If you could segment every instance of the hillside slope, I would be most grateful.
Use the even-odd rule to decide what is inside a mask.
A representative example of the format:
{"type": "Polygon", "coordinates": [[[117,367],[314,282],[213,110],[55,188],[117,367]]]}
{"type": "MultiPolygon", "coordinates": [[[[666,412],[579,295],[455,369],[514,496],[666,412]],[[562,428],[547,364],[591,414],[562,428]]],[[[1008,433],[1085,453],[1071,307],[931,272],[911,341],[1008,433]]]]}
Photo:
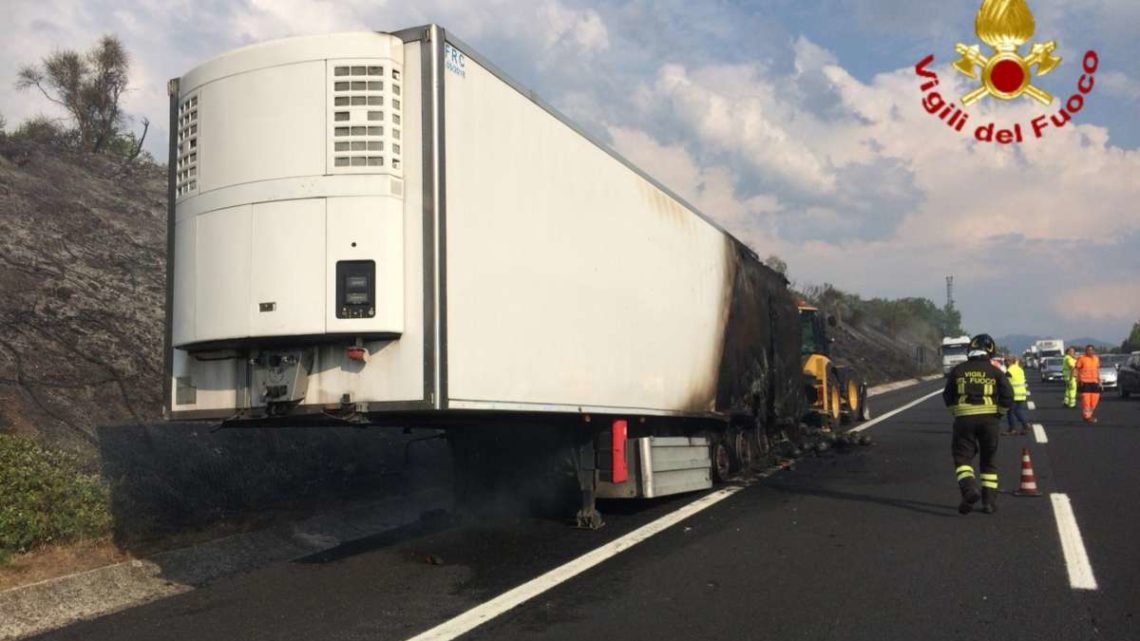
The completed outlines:
{"type": "Polygon", "coordinates": [[[166,185],[164,169],[151,165],[128,165],[107,157],[65,152],[32,143],[11,141],[0,136],[0,431],[34,434],[49,442],[86,455],[94,452],[96,426],[157,418],[161,407],[166,185]]]}

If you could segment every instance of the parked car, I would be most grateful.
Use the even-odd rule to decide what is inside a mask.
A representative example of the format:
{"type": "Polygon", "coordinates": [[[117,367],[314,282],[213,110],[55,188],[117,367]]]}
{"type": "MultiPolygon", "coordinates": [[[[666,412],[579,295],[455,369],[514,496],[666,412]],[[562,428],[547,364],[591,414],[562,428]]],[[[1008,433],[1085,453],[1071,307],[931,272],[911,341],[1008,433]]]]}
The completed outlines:
{"type": "Polygon", "coordinates": [[[1057,357],[1047,357],[1042,360],[1040,371],[1041,382],[1059,381],[1063,380],[1062,370],[1063,368],[1063,358],[1057,357]]]}
{"type": "Polygon", "coordinates": [[[1140,351],[1133,352],[1126,363],[1120,366],[1118,373],[1118,384],[1117,388],[1119,395],[1123,398],[1127,398],[1132,394],[1136,394],[1140,395],[1140,351]]]}
{"type": "Polygon", "coordinates": [[[1105,389],[1116,389],[1118,386],[1118,369],[1130,360],[1130,356],[1126,354],[1106,354],[1100,356],[1100,364],[1099,373],[1101,385],[1105,389]]]}

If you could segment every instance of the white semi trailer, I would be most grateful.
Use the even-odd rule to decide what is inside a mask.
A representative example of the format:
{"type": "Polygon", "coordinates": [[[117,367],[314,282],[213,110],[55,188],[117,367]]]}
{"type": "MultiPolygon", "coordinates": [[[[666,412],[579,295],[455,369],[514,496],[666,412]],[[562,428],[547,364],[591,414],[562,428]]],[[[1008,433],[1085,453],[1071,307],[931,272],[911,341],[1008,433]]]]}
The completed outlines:
{"type": "Polygon", "coordinates": [[[440,425],[474,448],[472,420],[498,424],[520,416],[565,430],[577,450],[584,525],[597,525],[593,496],[652,496],[699,489],[762,449],[766,429],[797,418],[802,409],[796,308],[782,277],[762,266],[749,249],[660,184],[591,138],[440,27],[428,26],[392,33],[363,32],[293,38],[246,47],[214,58],[170,82],[171,122],[166,409],[169,419],[290,424],[301,423],[440,425]]]}

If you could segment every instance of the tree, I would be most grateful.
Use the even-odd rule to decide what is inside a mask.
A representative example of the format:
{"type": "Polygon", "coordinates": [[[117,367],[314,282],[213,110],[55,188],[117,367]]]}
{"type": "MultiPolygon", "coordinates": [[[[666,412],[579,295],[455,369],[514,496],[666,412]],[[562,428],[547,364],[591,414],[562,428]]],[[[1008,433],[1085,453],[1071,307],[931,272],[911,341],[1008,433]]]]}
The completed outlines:
{"type": "Polygon", "coordinates": [[[953,305],[946,305],[940,310],[942,318],[941,325],[945,336],[955,336],[962,335],[966,333],[962,326],[961,314],[953,305]]]}
{"type": "Polygon", "coordinates": [[[120,106],[120,100],[127,87],[129,62],[125,49],[118,39],[109,35],[103,37],[96,46],[84,54],[71,50],[58,51],[45,58],[40,65],[28,65],[19,70],[16,87],[21,90],[36,88],[50,101],[64,108],[74,122],[80,149],[100,153],[117,137],[123,134],[125,118],[120,106]]]}
{"type": "Polygon", "coordinates": [[[1130,353],[1133,351],[1140,351],[1140,321],[1134,323],[1129,336],[1121,345],[1122,351],[1126,353],[1130,353]]]}
{"type": "Polygon", "coordinates": [[[773,254],[768,257],[764,262],[766,266],[786,277],[787,275],[787,263],[777,255],[773,254]]]}

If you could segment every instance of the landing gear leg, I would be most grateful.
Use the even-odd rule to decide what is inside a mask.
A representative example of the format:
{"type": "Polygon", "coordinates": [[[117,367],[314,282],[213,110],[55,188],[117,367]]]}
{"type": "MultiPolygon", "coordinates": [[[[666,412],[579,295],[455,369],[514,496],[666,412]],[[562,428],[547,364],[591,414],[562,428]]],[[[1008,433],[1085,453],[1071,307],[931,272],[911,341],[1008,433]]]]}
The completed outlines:
{"type": "Polygon", "coordinates": [[[577,459],[576,463],[578,480],[581,493],[581,507],[576,514],[576,528],[594,530],[601,528],[605,524],[596,507],[596,484],[597,474],[596,470],[594,445],[592,441],[581,445],[577,449],[577,459]]]}

